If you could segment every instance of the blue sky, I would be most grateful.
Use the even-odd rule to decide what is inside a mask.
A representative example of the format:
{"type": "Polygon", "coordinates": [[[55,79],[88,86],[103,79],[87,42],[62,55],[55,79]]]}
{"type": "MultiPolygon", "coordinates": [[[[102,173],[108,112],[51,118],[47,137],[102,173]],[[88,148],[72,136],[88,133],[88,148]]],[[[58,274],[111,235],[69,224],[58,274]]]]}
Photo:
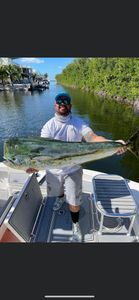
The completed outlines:
{"type": "Polygon", "coordinates": [[[64,57],[62,58],[48,58],[44,57],[38,58],[40,57],[34,58],[36,57],[30,58],[32,57],[26,58],[28,57],[22,58],[21,57],[16,59],[13,61],[20,65],[30,67],[38,72],[42,74],[47,73],[50,80],[51,80],[55,79],[55,75],[61,73],[64,68],[75,59],[73,58],[64,57]]]}

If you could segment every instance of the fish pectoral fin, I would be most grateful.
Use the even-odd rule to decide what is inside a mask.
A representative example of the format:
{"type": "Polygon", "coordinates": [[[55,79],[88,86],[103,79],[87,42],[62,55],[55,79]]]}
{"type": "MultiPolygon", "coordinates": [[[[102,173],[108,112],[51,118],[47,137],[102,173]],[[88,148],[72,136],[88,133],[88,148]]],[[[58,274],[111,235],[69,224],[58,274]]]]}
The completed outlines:
{"type": "Polygon", "coordinates": [[[38,155],[39,152],[44,150],[44,147],[40,147],[42,146],[38,147],[37,147],[31,150],[30,152],[33,153],[37,153],[38,155]]]}

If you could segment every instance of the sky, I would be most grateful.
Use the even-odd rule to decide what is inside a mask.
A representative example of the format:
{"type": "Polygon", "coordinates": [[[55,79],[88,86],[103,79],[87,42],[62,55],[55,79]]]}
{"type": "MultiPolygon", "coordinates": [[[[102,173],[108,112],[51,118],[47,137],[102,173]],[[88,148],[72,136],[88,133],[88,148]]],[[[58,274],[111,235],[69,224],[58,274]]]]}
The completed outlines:
{"type": "Polygon", "coordinates": [[[36,57],[24,57],[26,58],[22,57],[14,59],[14,62],[22,66],[30,67],[36,71],[42,74],[47,73],[50,80],[54,80],[56,74],[60,74],[65,67],[74,60],[74,58],[64,57],[56,58],[52,58],[40,57],[42,58],[36,57]]]}

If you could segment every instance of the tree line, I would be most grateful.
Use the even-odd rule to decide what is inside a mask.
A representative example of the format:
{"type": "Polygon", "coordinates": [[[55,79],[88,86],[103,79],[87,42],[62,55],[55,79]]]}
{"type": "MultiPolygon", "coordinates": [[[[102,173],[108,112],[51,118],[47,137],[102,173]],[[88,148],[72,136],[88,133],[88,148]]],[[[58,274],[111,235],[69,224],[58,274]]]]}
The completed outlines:
{"type": "Polygon", "coordinates": [[[110,97],[119,97],[128,99],[133,101],[139,97],[139,58],[135,58],[130,57],[122,58],[116,57],[118,58],[77,58],[64,69],[61,74],[57,74],[55,78],[57,82],[70,87],[79,88],[86,90],[90,92],[101,94],[110,97]]]}

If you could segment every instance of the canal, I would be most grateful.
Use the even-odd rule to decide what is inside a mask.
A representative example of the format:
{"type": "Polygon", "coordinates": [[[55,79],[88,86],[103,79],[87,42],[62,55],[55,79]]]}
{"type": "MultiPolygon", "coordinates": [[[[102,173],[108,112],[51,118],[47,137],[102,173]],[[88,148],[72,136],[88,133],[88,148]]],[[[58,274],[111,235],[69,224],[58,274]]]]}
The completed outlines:
{"type": "MultiPolygon", "coordinates": [[[[54,115],[54,101],[55,95],[59,92],[65,91],[70,93],[72,97],[72,110],[73,114],[81,117],[89,124],[96,133],[102,135],[107,138],[114,139],[122,139],[127,140],[139,127],[139,116],[134,114],[131,108],[113,101],[95,96],[77,89],[66,88],[53,82],[50,83],[50,88],[40,93],[36,91],[32,92],[29,91],[25,92],[18,91],[14,92],[0,92],[0,161],[3,161],[3,144],[5,139],[10,137],[31,136],[39,135],[42,127],[46,121],[54,115]]],[[[96,170],[108,173],[118,174],[132,180],[139,181],[139,160],[128,151],[125,154],[112,156],[112,157],[89,163],[84,164],[83,167],[92,170],[96,170]]]]}

